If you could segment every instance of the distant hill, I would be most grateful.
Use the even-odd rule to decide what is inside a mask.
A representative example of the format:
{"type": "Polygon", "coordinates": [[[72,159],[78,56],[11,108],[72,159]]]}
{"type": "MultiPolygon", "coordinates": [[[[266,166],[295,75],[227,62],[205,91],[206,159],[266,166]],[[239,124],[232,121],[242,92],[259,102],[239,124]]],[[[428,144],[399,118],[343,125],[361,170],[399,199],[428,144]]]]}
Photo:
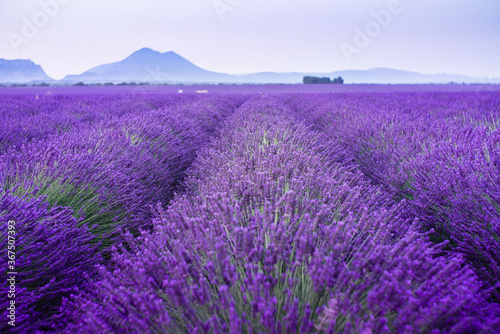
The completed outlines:
{"type": "MultiPolygon", "coordinates": [[[[432,83],[441,84],[453,82],[458,83],[491,83],[486,78],[484,79],[460,75],[442,74],[423,74],[415,72],[406,71],[387,68],[374,68],[376,69],[364,70],[347,70],[330,73],[329,76],[334,77],[341,76],[346,79],[346,83],[364,83],[387,84],[395,83],[400,84],[421,84],[432,83]]],[[[500,80],[495,80],[499,83],[500,83],[500,80]]]]}
{"type": "Polygon", "coordinates": [[[305,75],[335,77],[342,76],[346,83],[402,84],[447,83],[451,82],[462,83],[500,83],[498,79],[493,82],[483,79],[457,75],[442,74],[428,75],[413,72],[384,68],[379,68],[367,70],[349,70],[326,73],[304,73],[294,72],[286,73],[266,72],[247,74],[233,75],[208,71],[197,66],[174,52],[161,53],[148,48],[144,48],[135,52],[123,60],[93,68],[79,75],[68,75],[62,81],[67,83],[84,82],[148,82],[177,83],[252,83],[256,84],[275,83],[300,83],[305,75]]]}
{"type": "MultiPolygon", "coordinates": [[[[440,74],[424,74],[387,68],[378,68],[366,70],[349,70],[320,73],[304,73],[294,72],[284,73],[268,72],[234,75],[209,71],[198,66],[172,51],[163,53],[147,48],[142,48],[124,59],[113,63],[98,66],[88,70],[81,74],[67,76],[58,82],[65,84],[85,83],[128,82],[203,84],[225,83],[252,84],[280,83],[289,84],[301,83],[304,76],[328,77],[333,78],[341,76],[347,84],[351,83],[386,84],[443,84],[452,82],[457,83],[480,83],[485,84],[500,83],[500,79],[476,78],[462,75],[440,74]]],[[[25,83],[35,81],[51,81],[40,66],[35,64],[29,60],[8,60],[0,59],[0,83],[25,83]]]]}
{"type": "Polygon", "coordinates": [[[240,76],[238,76],[238,82],[267,83],[301,83],[304,76],[310,75],[318,77],[326,77],[335,78],[340,76],[349,84],[360,84],[364,83],[373,84],[428,84],[432,83],[439,84],[443,84],[452,82],[457,83],[480,83],[485,84],[500,83],[500,79],[494,79],[478,78],[460,75],[440,74],[424,74],[394,69],[384,68],[376,68],[365,70],[349,70],[320,73],[299,73],[295,72],[289,73],[279,73],[271,72],[257,73],[240,76]]]}
{"type": "Polygon", "coordinates": [[[0,58],[0,83],[26,83],[35,82],[50,81],[54,80],[47,76],[41,66],[36,64],[30,60],[23,60],[19,59],[15,60],[8,60],[0,58]]]}
{"type": "Polygon", "coordinates": [[[135,52],[123,60],[109,64],[101,65],[91,69],[79,75],[68,75],[61,81],[74,82],[101,82],[108,81],[115,82],[119,81],[132,82],[217,82],[230,80],[231,76],[224,74],[208,71],[200,68],[174,52],[169,52],[161,53],[148,48],[144,48],[135,52]]]}

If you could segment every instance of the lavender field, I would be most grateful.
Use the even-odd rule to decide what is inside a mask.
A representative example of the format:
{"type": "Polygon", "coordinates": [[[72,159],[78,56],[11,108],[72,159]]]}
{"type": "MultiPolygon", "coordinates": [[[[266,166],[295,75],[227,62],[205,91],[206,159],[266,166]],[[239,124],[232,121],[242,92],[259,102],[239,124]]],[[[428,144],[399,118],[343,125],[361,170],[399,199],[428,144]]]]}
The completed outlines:
{"type": "Polygon", "coordinates": [[[1,321],[0,332],[30,333],[500,333],[500,91],[497,86],[432,86],[410,87],[332,85],[320,88],[285,86],[254,86],[208,87],[209,94],[198,94],[191,88],[144,88],[93,87],[79,88],[5,88],[0,90],[0,241],[3,256],[0,306],[3,319],[8,319],[10,303],[4,296],[15,292],[15,328],[1,321]]]}

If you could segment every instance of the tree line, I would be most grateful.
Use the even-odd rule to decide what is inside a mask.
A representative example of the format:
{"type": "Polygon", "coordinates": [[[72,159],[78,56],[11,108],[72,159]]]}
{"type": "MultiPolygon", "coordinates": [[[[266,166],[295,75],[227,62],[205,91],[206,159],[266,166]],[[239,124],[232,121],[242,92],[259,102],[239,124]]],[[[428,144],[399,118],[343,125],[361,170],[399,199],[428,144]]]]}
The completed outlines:
{"type": "Polygon", "coordinates": [[[343,84],[344,82],[343,78],[340,76],[336,78],[333,79],[333,80],[328,77],[320,77],[308,76],[304,76],[303,79],[303,83],[306,84],[343,84]]]}

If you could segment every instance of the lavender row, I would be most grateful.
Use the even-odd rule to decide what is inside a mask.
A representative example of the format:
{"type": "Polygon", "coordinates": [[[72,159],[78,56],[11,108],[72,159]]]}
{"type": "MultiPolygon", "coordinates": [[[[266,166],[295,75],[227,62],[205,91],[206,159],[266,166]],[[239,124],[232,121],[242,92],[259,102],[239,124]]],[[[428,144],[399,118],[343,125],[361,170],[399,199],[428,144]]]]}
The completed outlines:
{"type": "MultiPolygon", "coordinates": [[[[467,261],[490,287],[500,286],[500,94],[484,92],[480,94],[465,93],[364,95],[290,97],[288,101],[314,128],[324,131],[330,140],[336,140],[354,156],[362,171],[376,183],[381,184],[398,198],[410,199],[408,208],[411,214],[420,218],[423,226],[427,229],[433,228],[439,233],[433,237],[438,242],[447,239],[451,241],[449,249],[464,255],[467,261]]],[[[500,301],[499,288],[491,296],[500,301]]]]}
{"type": "MultiPolygon", "coordinates": [[[[11,147],[0,156],[0,188],[3,206],[0,211],[2,230],[6,236],[7,221],[11,219],[17,222],[19,264],[18,301],[24,305],[18,312],[24,316],[17,323],[16,329],[19,333],[36,332],[64,322],[57,313],[62,298],[79,289],[85,291],[96,273],[95,265],[107,263],[109,246],[119,240],[122,230],[135,234],[151,226],[152,213],[150,207],[160,202],[167,203],[172,197],[197,152],[205,143],[219,125],[245,98],[235,96],[226,100],[216,97],[198,98],[166,108],[130,111],[126,118],[110,117],[62,134],[25,143],[18,147],[11,147]]],[[[6,251],[6,239],[2,238],[2,252],[6,251]]],[[[7,270],[3,270],[1,279],[5,282],[7,270]]]]}
{"type": "Polygon", "coordinates": [[[1,314],[3,320],[0,324],[0,331],[4,333],[33,333],[37,330],[50,330],[54,322],[60,321],[56,315],[62,297],[89,288],[88,279],[97,275],[95,266],[103,261],[97,244],[92,243],[93,237],[87,227],[78,227],[79,221],[73,215],[73,211],[67,207],[51,206],[42,198],[33,199],[14,196],[10,191],[0,196],[0,219],[2,223],[0,227],[1,236],[0,245],[2,250],[1,279],[0,293],[2,297],[0,300],[1,314]],[[8,221],[14,222],[13,236],[7,239],[8,221]],[[9,318],[11,302],[14,301],[15,318],[9,318]],[[17,325],[13,327],[7,323],[12,320],[17,325]],[[7,257],[8,244],[11,251],[7,257]],[[11,282],[15,289],[10,289],[11,282]],[[13,261],[7,262],[8,257],[13,261]]]}
{"type": "Polygon", "coordinates": [[[175,96],[175,95],[131,97],[116,95],[101,95],[93,96],[77,95],[73,96],[59,95],[22,95],[18,96],[5,95],[0,98],[0,153],[12,146],[20,146],[25,142],[47,139],[51,136],[57,136],[69,131],[77,129],[82,125],[90,125],[113,117],[117,118],[131,114],[135,114],[153,109],[164,108],[192,100],[194,96],[175,96]]]}
{"type": "Polygon", "coordinates": [[[445,243],[434,247],[428,240],[428,236],[417,231],[417,222],[405,220],[404,204],[397,204],[379,187],[372,186],[361,172],[351,165],[339,144],[325,141],[320,133],[310,131],[291,117],[293,113],[278,101],[268,98],[255,98],[244,104],[227,122],[219,137],[200,153],[185,182],[186,192],[175,199],[166,210],[158,205],[153,232],[143,232],[138,240],[129,235],[126,244],[113,250],[114,268],[100,268],[101,279],[89,292],[75,296],[63,306],[65,316],[73,320],[67,333],[108,332],[123,333],[344,333],[485,332],[499,330],[499,309],[489,304],[474,273],[456,256],[440,256],[445,243]]]}
{"type": "Polygon", "coordinates": [[[99,224],[98,230],[108,230],[112,220],[128,220],[126,228],[137,230],[139,226],[143,225],[149,212],[148,205],[160,202],[168,202],[182,173],[194,159],[196,153],[224,117],[231,113],[238,103],[238,99],[227,99],[211,98],[194,101],[165,109],[144,111],[140,110],[136,113],[123,118],[102,121],[46,140],[35,141],[9,150],[0,157],[0,185],[4,191],[16,188],[15,195],[48,196],[47,200],[52,203],[70,207],[76,211],[80,211],[85,218],[84,223],[99,224]]]}

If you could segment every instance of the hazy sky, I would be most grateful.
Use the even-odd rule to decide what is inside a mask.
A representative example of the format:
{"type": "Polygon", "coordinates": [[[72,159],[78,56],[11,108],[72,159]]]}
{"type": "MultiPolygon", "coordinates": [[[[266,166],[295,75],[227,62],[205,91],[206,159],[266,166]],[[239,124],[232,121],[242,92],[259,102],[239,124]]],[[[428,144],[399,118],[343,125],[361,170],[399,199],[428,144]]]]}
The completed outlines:
{"type": "Polygon", "coordinates": [[[234,74],[267,71],[327,72],[346,69],[365,69],[377,67],[388,67],[427,73],[462,74],[481,77],[486,83],[489,77],[500,77],[500,0],[260,0],[124,0],[116,1],[94,0],[0,0],[0,58],[15,59],[30,59],[43,66],[49,76],[59,80],[67,74],[78,74],[94,66],[120,60],[142,47],[148,47],[162,52],[174,51],[201,67],[209,70],[234,74]]]}

